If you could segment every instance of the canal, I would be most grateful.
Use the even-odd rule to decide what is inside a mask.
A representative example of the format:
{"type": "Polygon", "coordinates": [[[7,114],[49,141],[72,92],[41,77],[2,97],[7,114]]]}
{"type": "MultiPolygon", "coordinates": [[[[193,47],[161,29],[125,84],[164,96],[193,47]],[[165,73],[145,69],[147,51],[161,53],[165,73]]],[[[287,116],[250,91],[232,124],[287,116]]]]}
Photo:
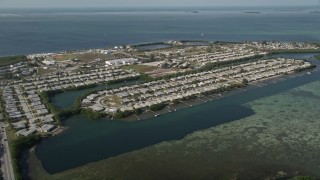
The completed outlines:
{"type": "MultiPolygon", "coordinates": [[[[36,155],[41,161],[44,168],[50,173],[55,173],[80,166],[88,163],[97,161],[147,147],[164,141],[179,140],[194,132],[254,115],[255,113],[250,107],[243,105],[255,100],[284,92],[308,83],[320,80],[320,71],[314,71],[309,75],[305,73],[279,81],[276,83],[270,82],[263,87],[255,86],[248,87],[246,91],[239,91],[223,98],[193,107],[184,109],[157,117],[142,121],[132,122],[126,122],[115,120],[90,120],[81,114],[72,117],[66,120],[65,124],[68,128],[65,132],[57,136],[48,138],[42,141],[36,148],[36,155]]],[[[71,107],[75,99],[85,93],[93,89],[61,93],[52,98],[55,105],[64,108],[71,107]]],[[[313,58],[314,54],[283,54],[273,56],[276,57],[300,58],[309,60],[319,65],[319,62],[313,58]]],[[[102,89],[103,87],[96,87],[102,89]]]]}

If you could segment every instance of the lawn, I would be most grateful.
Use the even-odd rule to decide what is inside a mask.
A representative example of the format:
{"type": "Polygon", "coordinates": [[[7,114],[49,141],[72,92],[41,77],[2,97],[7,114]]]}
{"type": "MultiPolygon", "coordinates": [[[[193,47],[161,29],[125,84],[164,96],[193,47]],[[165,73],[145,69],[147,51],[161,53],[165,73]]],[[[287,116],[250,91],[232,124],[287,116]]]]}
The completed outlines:
{"type": "Polygon", "coordinates": [[[6,130],[7,134],[7,138],[8,138],[10,142],[17,139],[19,137],[15,134],[15,130],[11,127],[7,127],[6,130]]]}
{"type": "Polygon", "coordinates": [[[6,66],[20,62],[27,61],[27,57],[22,55],[20,56],[14,56],[0,57],[0,67],[2,66],[6,66]]]}
{"type": "Polygon", "coordinates": [[[105,54],[95,53],[85,53],[87,54],[82,54],[80,58],[83,61],[88,62],[99,58],[100,59],[104,60],[108,59],[112,59],[115,58],[114,55],[105,54]]]}
{"type": "Polygon", "coordinates": [[[136,72],[143,73],[152,71],[156,69],[157,69],[157,67],[144,65],[126,65],[128,66],[124,66],[121,68],[128,70],[132,69],[136,71],[136,72]]]}
{"type": "Polygon", "coordinates": [[[81,56],[78,54],[68,54],[64,55],[58,55],[53,58],[58,61],[63,61],[73,59],[77,59],[81,56]]]}
{"type": "Polygon", "coordinates": [[[98,58],[103,60],[106,59],[114,58],[114,56],[112,55],[108,55],[97,53],[87,53],[83,54],[73,53],[71,54],[67,54],[54,56],[56,57],[53,58],[57,61],[62,61],[74,59],[78,59],[84,62],[90,62],[98,58]]]}
{"type": "Polygon", "coordinates": [[[37,74],[39,75],[43,75],[54,72],[56,70],[48,69],[39,68],[37,74]]]}

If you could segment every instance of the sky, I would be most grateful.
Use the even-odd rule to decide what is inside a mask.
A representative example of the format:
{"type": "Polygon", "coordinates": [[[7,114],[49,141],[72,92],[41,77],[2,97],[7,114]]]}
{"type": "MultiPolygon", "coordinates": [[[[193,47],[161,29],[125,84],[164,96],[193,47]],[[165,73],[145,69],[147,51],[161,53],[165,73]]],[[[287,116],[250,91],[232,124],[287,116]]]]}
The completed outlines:
{"type": "Polygon", "coordinates": [[[69,7],[156,7],[160,6],[165,7],[175,6],[173,7],[182,6],[192,6],[205,7],[209,6],[213,7],[220,6],[288,6],[311,6],[315,5],[320,6],[320,0],[111,0],[50,0],[0,0],[0,8],[40,8],[44,7],[46,8],[69,7]]]}

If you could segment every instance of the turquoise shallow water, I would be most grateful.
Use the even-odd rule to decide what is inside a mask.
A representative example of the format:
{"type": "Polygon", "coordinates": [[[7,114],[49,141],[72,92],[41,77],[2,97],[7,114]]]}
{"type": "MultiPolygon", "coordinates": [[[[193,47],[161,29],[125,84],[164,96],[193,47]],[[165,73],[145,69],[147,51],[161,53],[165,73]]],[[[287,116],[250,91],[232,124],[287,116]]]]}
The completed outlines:
{"type": "MultiPolygon", "coordinates": [[[[264,87],[251,86],[246,92],[240,92],[221,99],[197,106],[171,113],[144,121],[134,122],[128,122],[99,120],[93,121],[88,119],[81,115],[74,116],[65,122],[69,128],[66,132],[58,136],[46,139],[36,147],[36,153],[39,158],[48,172],[53,173],[80,166],[87,163],[96,161],[124,153],[150,146],[164,141],[177,140],[181,139],[193,132],[213,127],[217,125],[227,123],[248,117],[252,117],[256,114],[255,103],[250,103],[258,99],[278,94],[278,93],[287,92],[294,88],[296,88],[308,83],[319,81],[320,72],[316,71],[309,75],[305,75],[293,78],[277,83],[272,83],[264,87]]],[[[293,57],[310,59],[313,55],[307,54],[295,55],[293,57]]],[[[271,104],[265,103],[257,107],[268,109],[271,104]]],[[[59,95],[60,99],[65,96],[59,95]]],[[[292,56],[290,55],[280,55],[283,56],[292,56]]]]}
{"type": "Polygon", "coordinates": [[[185,178],[196,179],[200,177],[204,179],[232,179],[236,177],[239,179],[289,179],[293,176],[304,175],[320,177],[320,158],[319,154],[320,142],[320,136],[319,132],[320,122],[319,118],[320,114],[319,108],[320,96],[320,81],[318,80],[313,82],[302,85],[268,96],[264,97],[245,103],[244,106],[252,109],[256,113],[251,116],[227,123],[192,133],[181,140],[160,143],[156,145],[115,157],[111,158],[72,170],[68,171],[69,175],[76,177],[76,173],[84,169],[88,172],[92,171],[91,175],[101,173],[107,177],[116,177],[125,179],[130,177],[141,178],[146,174],[149,179],[161,179],[158,177],[169,177],[173,179],[181,179],[185,178]],[[109,167],[105,174],[103,168],[94,171],[98,167],[109,167]],[[158,170],[163,173],[157,174],[158,170]]]}

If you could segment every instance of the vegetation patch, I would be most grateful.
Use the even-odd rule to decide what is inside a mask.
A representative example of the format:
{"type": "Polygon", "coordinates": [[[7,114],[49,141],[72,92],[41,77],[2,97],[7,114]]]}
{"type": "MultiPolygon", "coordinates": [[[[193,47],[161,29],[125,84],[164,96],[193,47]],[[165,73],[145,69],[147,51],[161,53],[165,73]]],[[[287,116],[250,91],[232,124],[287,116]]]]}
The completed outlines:
{"type": "Polygon", "coordinates": [[[53,58],[58,61],[70,60],[75,59],[77,59],[81,56],[78,54],[68,54],[64,55],[58,55],[53,58]]]}
{"type": "Polygon", "coordinates": [[[150,106],[150,109],[153,111],[158,111],[164,109],[166,106],[166,104],[162,103],[158,103],[160,104],[155,104],[150,106]]]}
{"type": "Polygon", "coordinates": [[[41,141],[41,136],[39,135],[31,135],[27,137],[20,137],[10,140],[9,142],[13,167],[15,175],[15,178],[18,180],[22,180],[23,178],[21,173],[22,168],[22,164],[20,160],[21,160],[23,152],[24,151],[30,148],[36,144],[40,141],[41,141]]]}
{"type": "Polygon", "coordinates": [[[125,112],[121,111],[119,111],[115,113],[114,116],[117,120],[118,119],[128,117],[132,115],[132,112],[130,111],[123,111],[125,112]]]}
{"type": "Polygon", "coordinates": [[[316,67],[316,65],[312,65],[310,66],[302,68],[299,68],[294,70],[296,73],[301,72],[307,70],[312,69],[316,67]]]}
{"type": "Polygon", "coordinates": [[[84,62],[89,62],[93,60],[94,59],[100,59],[105,60],[110,59],[117,58],[116,56],[107,54],[95,53],[83,53],[85,54],[77,53],[70,53],[68,54],[64,54],[53,56],[54,60],[58,61],[73,60],[77,59],[84,62]]]}
{"type": "Polygon", "coordinates": [[[153,78],[150,76],[142,72],[141,74],[140,72],[140,79],[146,82],[147,82],[159,80],[165,79],[163,80],[168,80],[175,77],[179,76],[183,76],[191,74],[203,72],[208,71],[219,68],[226,67],[234,63],[237,63],[246,62],[250,60],[253,60],[258,59],[264,57],[263,55],[255,55],[257,56],[245,58],[239,59],[232,61],[220,62],[212,63],[208,63],[204,66],[199,69],[189,70],[187,71],[170,74],[164,76],[156,77],[158,78],[153,78]]]}
{"type": "Polygon", "coordinates": [[[145,65],[130,65],[126,66],[121,67],[126,70],[132,70],[130,69],[137,71],[135,72],[143,73],[152,71],[156,69],[157,69],[157,67],[145,65]]]}
{"type": "Polygon", "coordinates": [[[81,109],[81,113],[86,115],[88,118],[92,120],[99,119],[107,117],[107,114],[105,113],[97,112],[90,109],[81,109]]]}
{"type": "Polygon", "coordinates": [[[21,62],[24,62],[28,60],[26,56],[22,55],[18,55],[20,56],[12,56],[4,57],[0,57],[0,67],[2,66],[6,66],[21,62]]]}
{"type": "Polygon", "coordinates": [[[317,178],[316,177],[308,176],[298,176],[291,179],[294,180],[316,180],[317,178]]]}

